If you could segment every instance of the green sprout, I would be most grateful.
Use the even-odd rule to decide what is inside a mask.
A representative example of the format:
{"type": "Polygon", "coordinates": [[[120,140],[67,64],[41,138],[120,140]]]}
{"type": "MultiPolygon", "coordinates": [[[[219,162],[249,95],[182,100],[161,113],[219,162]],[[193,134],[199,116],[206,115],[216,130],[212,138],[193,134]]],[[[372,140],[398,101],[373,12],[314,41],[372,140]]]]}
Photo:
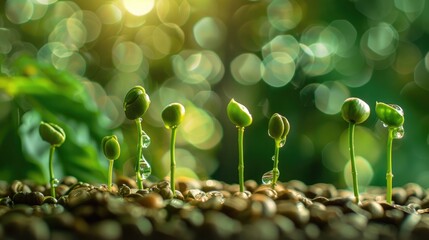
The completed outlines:
{"type": "Polygon", "coordinates": [[[56,194],[55,189],[59,181],[55,178],[53,168],[53,157],[54,151],[56,147],[60,147],[64,142],[66,137],[65,133],[63,129],[57,125],[52,123],[46,123],[42,121],[40,124],[39,129],[39,133],[42,139],[47,142],[51,145],[50,149],[49,162],[50,185],[51,187],[51,196],[56,199],[56,194]]]}
{"type": "Polygon", "coordinates": [[[113,135],[111,136],[105,136],[102,140],[102,147],[104,154],[109,161],[108,183],[108,190],[111,191],[112,183],[113,168],[114,160],[118,159],[120,155],[120,145],[116,136],[117,135],[113,135]]]}
{"type": "Polygon", "coordinates": [[[252,124],[252,117],[247,108],[243,105],[237,102],[233,99],[231,99],[227,107],[227,114],[231,122],[237,127],[238,131],[238,140],[239,162],[238,166],[239,178],[240,192],[244,192],[244,167],[243,146],[243,142],[244,128],[252,124]]]}
{"type": "Polygon", "coordinates": [[[343,119],[349,123],[348,131],[349,147],[350,156],[351,162],[351,169],[353,182],[353,186],[355,198],[355,200],[358,204],[360,202],[359,197],[358,175],[356,167],[354,147],[354,137],[355,125],[362,123],[367,120],[370,114],[370,109],[368,104],[361,99],[352,97],[353,98],[347,98],[344,102],[341,111],[343,119]]]}
{"type": "Polygon", "coordinates": [[[279,177],[280,173],[278,168],[279,156],[279,149],[284,146],[288,134],[290,129],[290,125],[286,117],[283,116],[277,113],[274,113],[271,117],[269,121],[268,128],[268,135],[275,140],[275,152],[274,163],[272,173],[272,178],[271,187],[274,189],[276,185],[278,177],[279,177]]]}
{"type": "Polygon", "coordinates": [[[136,178],[136,182],[139,189],[143,189],[143,179],[140,164],[143,160],[142,150],[143,146],[143,131],[141,125],[142,118],[143,114],[147,111],[151,102],[149,97],[146,93],[144,88],[140,86],[135,86],[129,90],[125,97],[124,102],[124,109],[126,117],[131,120],[135,121],[137,128],[138,135],[137,156],[135,167],[136,178]]]}
{"type": "Polygon", "coordinates": [[[387,184],[386,189],[386,200],[388,204],[392,204],[392,180],[393,176],[392,171],[392,145],[393,139],[399,139],[403,137],[404,133],[403,122],[404,124],[404,113],[401,107],[397,105],[391,104],[387,104],[380,102],[376,102],[376,113],[379,119],[383,122],[383,126],[387,127],[388,131],[387,144],[386,152],[387,150],[387,163],[386,180],[387,184]]]}
{"type": "Polygon", "coordinates": [[[167,105],[162,112],[162,119],[166,128],[172,131],[171,137],[170,148],[170,185],[174,196],[176,196],[175,189],[175,170],[176,166],[175,155],[175,149],[176,133],[178,125],[183,121],[185,113],[185,109],[183,105],[179,103],[172,103],[167,105]]]}

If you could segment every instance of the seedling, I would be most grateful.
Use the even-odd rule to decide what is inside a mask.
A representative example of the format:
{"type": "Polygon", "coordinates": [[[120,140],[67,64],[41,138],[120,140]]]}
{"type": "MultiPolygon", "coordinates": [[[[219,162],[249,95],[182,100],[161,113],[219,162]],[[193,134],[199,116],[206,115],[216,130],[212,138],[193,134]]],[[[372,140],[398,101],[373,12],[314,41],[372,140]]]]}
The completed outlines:
{"type": "Polygon", "coordinates": [[[179,103],[172,103],[167,105],[162,112],[162,119],[166,128],[171,130],[170,153],[170,185],[174,196],[176,196],[175,189],[175,170],[176,166],[175,155],[175,149],[176,133],[178,125],[184,120],[185,110],[184,106],[179,103]]]}
{"type": "Polygon", "coordinates": [[[355,159],[354,142],[354,135],[355,125],[362,123],[367,120],[370,114],[370,109],[367,103],[362,100],[358,98],[349,98],[344,101],[341,111],[343,119],[349,123],[348,132],[349,149],[351,162],[351,169],[353,182],[353,186],[356,204],[360,202],[359,197],[358,175],[356,167],[355,159]]]}
{"type": "Polygon", "coordinates": [[[244,192],[244,167],[243,146],[243,142],[244,128],[252,124],[252,117],[247,108],[243,105],[237,102],[233,99],[231,99],[227,107],[227,114],[231,122],[237,127],[238,131],[238,142],[239,162],[238,167],[240,192],[244,192]]]}
{"type": "Polygon", "coordinates": [[[113,136],[105,136],[102,140],[102,147],[104,154],[109,161],[108,183],[108,190],[111,191],[112,185],[113,165],[115,160],[119,158],[120,154],[120,145],[116,136],[112,135],[113,136]]]}
{"type": "Polygon", "coordinates": [[[383,122],[383,126],[388,128],[387,147],[386,149],[387,153],[387,165],[386,180],[387,184],[386,189],[386,200],[388,204],[392,204],[392,180],[393,176],[392,171],[392,145],[393,139],[401,139],[404,134],[403,122],[404,124],[404,113],[401,107],[397,105],[391,104],[387,104],[380,102],[376,102],[376,113],[379,119],[383,122]]]}
{"type": "Polygon", "coordinates": [[[56,179],[54,175],[53,164],[53,155],[56,147],[60,147],[64,142],[66,137],[65,133],[63,129],[57,125],[52,123],[46,123],[42,121],[40,124],[39,129],[39,133],[42,139],[47,142],[51,145],[50,149],[49,160],[49,172],[50,176],[51,196],[56,199],[56,194],[55,189],[58,183],[58,179],[56,179]]]}
{"type": "Polygon", "coordinates": [[[269,121],[268,128],[268,135],[274,139],[275,145],[274,166],[273,164],[272,176],[271,187],[274,189],[276,185],[278,177],[279,177],[280,173],[278,168],[279,156],[279,149],[284,146],[288,134],[290,129],[290,125],[286,117],[283,116],[277,113],[273,114],[269,121]]]}
{"type": "Polygon", "coordinates": [[[147,163],[143,160],[142,149],[144,147],[143,136],[144,133],[142,129],[141,124],[143,114],[147,111],[151,102],[149,97],[146,93],[144,88],[140,86],[136,86],[129,90],[129,91],[125,97],[124,102],[124,109],[126,117],[131,120],[135,121],[137,128],[138,136],[137,155],[135,167],[136,177],[136,182],[139,189],[143,189],[143,178],[140,166],[143,163],[147,163]]]}

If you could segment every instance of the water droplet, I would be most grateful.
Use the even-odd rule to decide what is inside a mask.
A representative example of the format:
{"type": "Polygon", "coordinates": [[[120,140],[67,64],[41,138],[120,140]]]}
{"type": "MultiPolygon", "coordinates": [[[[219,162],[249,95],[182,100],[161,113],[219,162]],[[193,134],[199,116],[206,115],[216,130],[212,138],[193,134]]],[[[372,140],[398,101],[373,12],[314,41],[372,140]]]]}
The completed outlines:
{"type": "Polygon", "coordinates": [[[404,134],[404,129],[402,125],[401,127],[395,128],[393,131],[393,138],[395,139],[399,139],[403,138],[404,134]]]}
{"type": "Polygon", "coordinates": [[[403,109],[399,106],[395,104],[389,104],[389,106],[390,106],[397,110],[399,114],[400,113],[403,117],[404,114],[403,109]]]}
{"type": "Polygon", "coordinates": [[[283,138],[280,142],[279,147],[281,148],[285,145],[286,141],[286,137],[284,140],[283,138]]]}
{"type": "Polygon", "coordinates": [[[151,142],[151,140],[149,136],[143,131],[142,132],[142,148],[148,148],[151,142]]]}
{"type": "Polygon", "coordinates": [[[273,161],[275,161],[275,155],[273,155],[271,159],[273,161]]]}
{"type": "Polygon", "coordinates": [[[144,157],[142,155],[142,159],[140,161],[139,165],[140,169],[140,173],[141,173],[143,179],[147,179],[151,174],[151,167],[150,165],[144,157]]]}
{"type": "Polygon", "coordinates": [[[59,180],[55,178],[54,178],[51,183],[52,185],[52,187],[57,187],[59,184],[59,180]]]}
{"type": "Polygon", "coordinates": [[[271,170],[263,174],[262,179],[262,183],[265,184],[271,184],[273,180],[273,171],[271,170]]]}
{"type": "Polygon", "coordinates": [[[387,124],[380,120],[382,124],[382,126],[386,128],[389,127],[387,124]]]}

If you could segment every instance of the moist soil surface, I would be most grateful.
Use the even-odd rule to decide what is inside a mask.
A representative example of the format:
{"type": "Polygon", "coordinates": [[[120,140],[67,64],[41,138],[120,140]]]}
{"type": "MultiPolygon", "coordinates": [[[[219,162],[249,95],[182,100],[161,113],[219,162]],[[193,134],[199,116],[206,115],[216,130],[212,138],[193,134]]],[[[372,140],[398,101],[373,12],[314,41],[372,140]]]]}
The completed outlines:
{"type": "Polygon", "coordinates": [[[120,177],[110,192],[105,185],[95,185],[79,182],[75,177],[64,177],[56,189],[56,198],[50,197],[50,190],[48,186],[34,184],[28,181],[0,182],[0,239],[177,239],[347,239],[423,239],[429,237],[429,191],[414,183],[410,183],[393,189],[393,204],[387,204],[384,199],[385,188],[373,187],[360,195],[361,203],[355,203],[353,193],[347,190],[336,189],[333,185],[322,183],[308,185],[296,180],[280,183],[273,189],[268,185],[260,185],[252,180],[246,181],[246,192],[239,192],[239,187],[214,180],[199,181],[180,178],[176,183],[176,191],[174,195],[167,180],[155,183],[145,182],[144,190],[137,190],[134,180],[120,177]]]}

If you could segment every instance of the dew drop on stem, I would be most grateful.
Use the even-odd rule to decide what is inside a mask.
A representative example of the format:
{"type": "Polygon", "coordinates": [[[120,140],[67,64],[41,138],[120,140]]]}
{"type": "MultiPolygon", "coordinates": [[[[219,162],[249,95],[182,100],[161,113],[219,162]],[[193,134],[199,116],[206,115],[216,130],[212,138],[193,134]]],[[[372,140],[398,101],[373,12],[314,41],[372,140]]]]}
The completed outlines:
{"type": "Polygon", "coordinates": [[[140,171],[142,178],[143,179],[147,179],[151,174],[151,167],[150,165],[144,157],[142,155],[142,158],[140,162],[139,163],[140,171]]]}
{"type": "MultiPolygon", "coordinates": [[[[263,174],[262,179],[262,183],[265,184],[271,184],[273,180],[273,171],[271,170],[263,174]]],[[[277,174],[280,175],[280,173],[277,174]]]]}
{"type": "Polygon", "coordinates": [[[273,161],[275,161],[275,155],[273,155],[271,159],[273,161]]]}
{"type": "Polygon", "coordinates": [[[52,187],[57,187],[59,184],[59,180],[56,178],[55,177],[52,181],[52,187]]]}
{"type": "Polygon", "coordinates": [[[149,136],[143,131],[142,132],[142,148],[148,148],[151,142],[151,140],[149,136]]]}
{"type": "Polygon", "coordinates": [[[404,134],[404,129],[402,125],[401,127],[395,128],[393,131],[393,138],[395,139],[399,139],[403,138],[404,134]]]}

